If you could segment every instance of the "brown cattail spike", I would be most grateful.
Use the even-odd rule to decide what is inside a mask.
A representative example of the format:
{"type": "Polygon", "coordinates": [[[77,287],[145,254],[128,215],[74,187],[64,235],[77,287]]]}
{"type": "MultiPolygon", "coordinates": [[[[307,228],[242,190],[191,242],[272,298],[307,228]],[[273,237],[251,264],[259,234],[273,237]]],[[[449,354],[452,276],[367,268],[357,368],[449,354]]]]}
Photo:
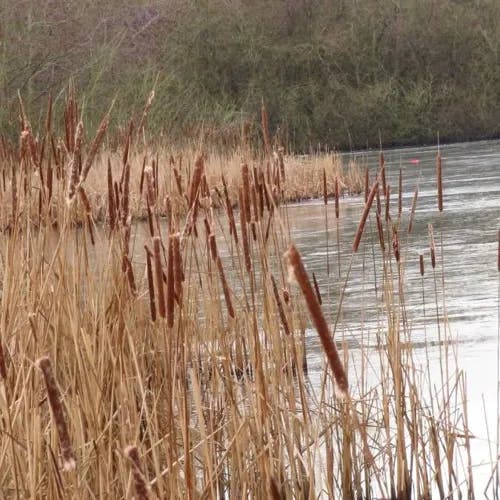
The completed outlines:
{"type": "Polygon", "coordinates": [[[60,391],[53,373],[51,361],[48,357],[41,357],[37,363],[43,374],[49,402],[51,408],[52,418],[58,433],[61,447],[62,456],[64,464],[64,470],[69,471],[74,469],[76,465],[75,459],[69,436],[64,409],[61,399],[60,391]]]}
{"type": "Polygon", "coordinates": [[[396,260],[399,264],[400,258],[400,245],[397,231],[394,227],[392,237],[392,242],[393,252],[396,260]]]}
{"type": "Polygon", "coordinates": [[[336,219],[339,219],[340,212],[339,205],[339,199],[340,195],[339,188],[339,184],[338,177],[336,177],[335,180],[335,211],[336,219]]]}
{"type": "Polygon", "coordinates": [[[147,245],[144,246],[146,253],[146,268],[148,284],[151,319],[153,322],[156,321],[156,311],[155,296],[153,275],[152,262],[151,260],[152,254],[147,245]]]}
{"type": "Polygon", "coordinates": [[[327,169],[323,168],[323,191],[324,205],[327,205],[328,201],[327,181],[326,176],[326,170],[327,169]]]}
{"type": "Polygon", "coordinates": [[[385,252],[385,241],[384,236],[383,227],[380,215],[376,213],[377,229],[379,237],[379,241],[382,252],[385,252]]]}
{"type": "Polygon", "coordinates": [[[111,230],[114,230],[116,221],[116,213],[115,196],[113,186],[113,182],[111,164],[108,158],[107,178],[108,190],[108,214],[109,222],[111,230]]]}
{"type": "Polygon", "coordinates": [[[401,218],[403,205],[402,198],[403,185],[402,182],[402,172],[400,168],[399,173],[399,182],[398,201],[398,218],[401,218]]]}
{"type": "Polygon", "coordinates": [[[183,269],[182,256],[180,246],[180,237],[179,233],[175,233],[170,236],[173,246],[174,270],[174,287],[175,295],[177,298],[177,302],[180,304],[182,300],[182,284],[185,278],[183,269]]]}
{"type": "Polygon", "coordinates": [[[383,153],[381,150],[379,158],[380,172],[382,184],[382,188],[384,196],[386,195],[387,188],[385,170],[385,158],[383,153]]]}
{"type": "Polygon", "coordinates": [[[442,175],[442,162],[441,155],[438,151],[436,159],[436,172],[437,180],[438,202],[438,208],[441,213],[443,210],[443,198],[442,175]]]}
{"type": "Polygon", "coordinates": [[[431,264],[433,269],[435,269],[436,265],[436,259],[435,242],[433,232],[433,228],[432,224],[428,224],[429,240],[430,244],[431,264]]]}
{"type": "Polygon", "coordinates": [[[424,276],[424,258],[422,254],[420,254],[419,257],[419,262],[420,272],[421,276],[424,276]]]}
{"type": "Polygon", "coordinates": [[[391,219],[390,214],[390,194],[391,190],[390,185],[387,185],[386,188],[386,193],[385,214],[385,218],[386,224],[391,219]]]}
{"type": "Polygon", "coordinates": [[[365,203],[367,202],[369,194],[370,189],[369,180],[369,170],[367,165],[365,168],[365,182],[364,199],[365,203]]]}
{"type": "Polygon", "coordinates": [[[155,237],[153,240],[153,250],[155,273],[155,278],[157,291],[158,303],[158,309],[160,317],[164,318],[166,317],[165,300],[163,278],[163,271],[161,263],[161,242],[159,237],[155,237]]]}
{"type": "Polygon", "coordinates": [[[291,273],[295,278],[299,285],[304,296],[312,320],[318,333],[331,368],[338,388],[340,392],[343,396],[347,396],[348,390],[348,381],[347,376],[337,350],[335,343],[331,338],[328,326],[303,264],[300,254],[292,243],[285,255],[288,261],[291,273]]]}
{"type": "Polygon", "coordinates": [[[243,241],[243,249],[245,264],[248,273],[251,273],[252,266],[251,262],[250,251],[248,236],[247,224],[246,211],[244,208],[244,197],[241,187],[239,193],[240,213],[240,217],[241,237],[243,241]]]}
{"type": "Polygon", "coordinates": [[[190,185],[188,198],[189,202],[189,207],[192,208],[197,198],[199,189],[203,175],[204,171],[204,159],[202,155],[198,155],[198,156],[195,162],[195,166],[190,185]]]}
{"type": "Polygon", "coordinates": [[[223,267],[222,262],[218,254],[216,258],[216,263],[223,290],[225,300],[227,309],[228,310],[228,314],[231,318],[235,318],[235,314],[232,302],[230,289],[225,275],[223,267]]]}
{"type": "Polygon", "coordinates": [[[358,249],[361,239],[366,221],[374,199],[376,194],[379,190],[378,180],[376,180],[372,187],[361,218],[355,237],[353,244],[353,252],[356,253],[358,249]]]}
{"type": "Polygon", "coordinates": [[[167,303],[167,324],[169,328],[172,328],[174,324],[174,295],[175,291],[174,270],[174,258],[173,241],[172,237],[169,237],[168,255],[167,268],[167,295],[166,299],[167,303]]]}
{"type": "Polygon", "coordinates": [[[243,205],[241,208],[245,210],[246,219],[249,224],[251,221],[251,217],[250,194],[250,187],[249,170],[247,164],[243,164],[241,168],[242,182],[243,205]]]}
{"type": "Polygon", "coordinates": [[[137,446],[129,446],[125,449],[125,453],[130,461],[132,466],[132,473],[133,473],[135,489],[138,500],[147,500],[149,497],[149,488],[143,473],[141,466],[137,446]]]}

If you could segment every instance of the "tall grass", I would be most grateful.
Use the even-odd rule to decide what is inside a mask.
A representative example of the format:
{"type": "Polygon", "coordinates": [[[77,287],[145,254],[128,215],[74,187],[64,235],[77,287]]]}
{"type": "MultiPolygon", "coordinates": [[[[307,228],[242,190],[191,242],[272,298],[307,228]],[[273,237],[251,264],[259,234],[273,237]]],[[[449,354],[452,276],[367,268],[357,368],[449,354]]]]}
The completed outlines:
{"type": "MultiPolygon", "coordinates": [[[[0,483],[4,495],[12,497],[86,497],[291,498],[315,498],[320,495],[347,498],[429,498],[437,490],[442,497],[453,495],[472,480],[458,464],[470,467],[467,429],[462,429],[462,373],[446,371],[439,380],[423,380],[411,347],[411,332],[404,317],[405,228],[391,219],[378,217],[393,251],[373,249],[373,264],[380,271],[383,294],[377,347],[363,345],[356,354],[360,365],[352,366],[349,344],[336,339],[320,303],[320,285],[314,291],[298,249],[289,236],[287,200],[312,196],[322,197],[332,186],[339,220],[340,186],[361,193],[364,176],[356,175],[348,185],[339,158],[313,159],[311,166],[266,150],[262,156],[247,154],[242,161],[211,156],[209,152],[184,153],[147,150],[131,131],[107,168],[106,155],[95,152],[100,135],[88,146],[81,132],[84,126],[72,99],[67,100],[67,145],[48,130],[38,143],[29,128],[24,128],[19,146],[1,146],[1,272],[2,276],[0,357],[4,438],[0,442],[0,483]],[[306,369],[310,356],[305,339],[309,321],[307,306],[327,357],[316,385],[306,369]],[[301,289],[287,279],[286,255],[301,289]]],[[[380,185],[377,177],[368,196],[351,254],[342,256],[342,293],[350,283],[350,266],[370,240],[361,236],[373,226],[374,201],[380,185]]],[[[341,304],[335,324],[343,317],[341,304]]]]}

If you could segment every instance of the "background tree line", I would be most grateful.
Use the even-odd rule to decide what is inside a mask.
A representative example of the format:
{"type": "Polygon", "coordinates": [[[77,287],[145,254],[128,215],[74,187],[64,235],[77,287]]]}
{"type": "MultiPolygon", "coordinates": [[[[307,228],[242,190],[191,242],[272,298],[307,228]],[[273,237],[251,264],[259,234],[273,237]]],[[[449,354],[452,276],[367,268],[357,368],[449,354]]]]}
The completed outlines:
{"type": "Polygon", "coordinates": [[[262,98],[266,102],[273,132],[277,131],[298,151],[319,144],[342,148],[384,145],[434,141],[438,132],[444,141],[493,137],[499,135],[500,97],[500,1],[490,0],[144,0],[95,2],[91,0],[3,0],[0,24],[0,127],[3,133],[15,136],[18,89],[34,122],[42,123],[48,93],[52,94],[57,105],[61,105],[69,78],[73,78],[84,100],[82,109],[87,122],[95,125],[115,97],[114,122],[121,125],[142,107],[154,85],[157,96],[148,119],[149,127],[173,140],[201,132],[223,137],[238,136],[243,122],[257,123],[262,98]]]}

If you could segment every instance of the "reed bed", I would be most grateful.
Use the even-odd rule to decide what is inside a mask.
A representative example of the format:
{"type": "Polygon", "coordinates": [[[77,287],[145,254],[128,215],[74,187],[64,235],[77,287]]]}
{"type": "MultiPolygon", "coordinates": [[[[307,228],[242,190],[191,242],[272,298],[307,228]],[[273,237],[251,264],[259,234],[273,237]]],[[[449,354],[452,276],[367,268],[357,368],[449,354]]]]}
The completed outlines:
{"type": "MultiPolygon", "coordinates": [[[[314,289],[299,250],[289,239],[287,201],[307,197],[335,197],[336,220],[341,216],[340,191],[363,192],[363,174],[348,182],[339,157],[315,159],[313,167],[271,151],[271,139],[265,135],[266,153],[260,157],[217,159],[201,151],[189,157],[149,151],[137,143],[131,127],[121,151],[110,156],[100,152],[107,116],[90,146],[85,146],[75,96],[70,93],[66,109],[65,139],[57,139],[49,128],[35,139],[25,118],[18,149],[2,147],[0,270],[2,280],[0,357],[2,430],[0,445],[0,490],[4,496],[40,498],[318,498],[430,498],[435,492],[444,499],[461,491],[473,495],[472,480],[462,473],[471,463],[461,401],[466,401],[462,372],[446,370],[441,380],[425,380],[411,350],[411,333],[404,318],[405,229],[391,218],[382,156],[379,174],[373,183],[350,254],[339,255],[339,297],[348,284],[351,263],[371,241],[362,235],[375,223],[376,197],[387,196],[386,218],[376,214],[383,231],[373,264],[380,269],[383,303],[377,348],[362,346],[357,355],[360,364],[353,373],[347,343],[339,341],[324,315],[320,287],[314,276],[314,289]],[[318,386],[311,383],[305,339],[311,320],[326,352],[318,386]],[[136,220],[145,220],[147,236],[140,245],[136,220]],[[377,376],[368,380],[366,372],[374,368],[377,376]],[[288,263],[294,280],[287,280],[288,263]]],[[[342,305],[339,298],[335,327],[341,319],[342,305]]]]}

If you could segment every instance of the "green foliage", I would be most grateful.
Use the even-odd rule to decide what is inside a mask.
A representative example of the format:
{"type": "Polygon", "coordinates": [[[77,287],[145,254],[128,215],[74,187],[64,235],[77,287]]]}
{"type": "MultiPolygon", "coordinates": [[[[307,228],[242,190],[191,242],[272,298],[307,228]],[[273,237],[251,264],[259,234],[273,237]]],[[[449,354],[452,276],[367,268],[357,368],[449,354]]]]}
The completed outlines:
{"type": "Polygon", "coordinates": [[[5,105],[0,112],[1,126],[5,130],[15,122],[17,89],[21,91],[30,110],[42,112],[48,91],[57,97],[71,76],[85,96],[84,114],[95,125],[111,100],[116,98],[114,113],[117,124],[139,114],[152,87],[156,84],[156,99],[148,120],[149,126],[165,131],[173,139],[205,130],[220,130],[227,135],[238,136],[242,121],[258,122],[261,100],[266,102],[273,132],[279,130],[296,149],[304,150],[319,143],[333,147],[355,147],[378,144],[380,136],[384,144],[433,142],[438,131],[443,139],[468,139],[498,135],[500,75],[499,57],[500,41],[500,4],[492,0],[458,1],[448,0],[276,0],[236,1],[212,0],[109,2],[101,3],[54,0],[50,2],[25,1],[21,10],[18,2],[7,2],[2,27],[0,94],[5,105]]]}

